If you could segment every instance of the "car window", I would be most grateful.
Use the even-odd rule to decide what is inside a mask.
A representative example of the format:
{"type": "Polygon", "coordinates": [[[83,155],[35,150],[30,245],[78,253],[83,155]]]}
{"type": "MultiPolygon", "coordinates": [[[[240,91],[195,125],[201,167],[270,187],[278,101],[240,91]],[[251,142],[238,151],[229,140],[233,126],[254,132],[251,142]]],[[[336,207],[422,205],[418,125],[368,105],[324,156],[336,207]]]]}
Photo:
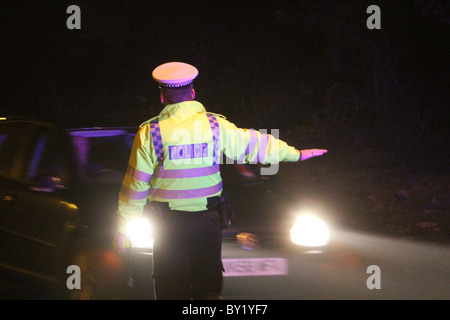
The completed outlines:
{"type": "Polygon", "coordinates": [[[65,158],[61,142],[56,134],[51,131],[44,130],[38,133],[31,152],[29,156],[27,170],[25,173],[25,179],[32,183],[38,183],[42,179],[46,179],[50,178],[59,181],[57,182],[63,186],[68,185],[68,171],[66,158],[65,158]]]}
{"type": "Polygon", "coordinates": [[[101,176],[106,174],[117,173],[119,178],[123,178],[123,175],[126,170],[135,132],[121,129],[93,129],[89,130],[70,131],[70,134],[78,161],[81,166],[88,177],[97,180],[101,180],[101,176]]]}
{"type": "Polygon", "coordinates": [[[21,163],[18,159],[21,153],[26,147],[29,141],[28,138],[32,126],[28,123],[15,121],[11,122],[2,122],[0,124],[0,175],[10,178],[15,178],[19,173],[21,163]]]}

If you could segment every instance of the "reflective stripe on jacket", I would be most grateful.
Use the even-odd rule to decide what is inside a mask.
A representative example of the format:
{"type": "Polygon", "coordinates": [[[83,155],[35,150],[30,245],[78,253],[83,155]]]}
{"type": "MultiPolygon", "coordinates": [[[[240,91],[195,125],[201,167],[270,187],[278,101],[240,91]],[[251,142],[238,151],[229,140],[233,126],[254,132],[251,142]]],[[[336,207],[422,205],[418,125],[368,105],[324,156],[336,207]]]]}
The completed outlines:
{"type": "Polygon", "coordinates": [[[135,137],[127,169],[119,195],[119,232],[124,233],[125,223],[132,217],[140,216],[147,201],[158,201],[169,202],[170,209],[184,211],[201,211],[206,210],[207,198],[220,195],[222,191],[222,181],[219,169],[222,151],[228,158],[245,163],[260,163],[267,164],[285,161],[298,161],[300,157],[299,151],[269,134],[265,134],[255,130],[240,129],[220,115],[207,113],[202,104],[196,101],[188,101],[166,106],[158,116],[143,123],[135,137]]]}

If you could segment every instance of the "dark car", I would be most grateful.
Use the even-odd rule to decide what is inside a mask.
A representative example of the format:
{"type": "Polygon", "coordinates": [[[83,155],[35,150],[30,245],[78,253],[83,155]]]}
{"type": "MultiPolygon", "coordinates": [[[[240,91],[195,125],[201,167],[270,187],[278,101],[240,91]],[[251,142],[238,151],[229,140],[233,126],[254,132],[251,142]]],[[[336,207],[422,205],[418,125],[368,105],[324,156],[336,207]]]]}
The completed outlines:
{"type": "MultiPolygon", "coordinates": [[[[73,118],[68,119],[36,120],[13,118],[1,118],[0,123],[0,237],[2,245],[0,252],[0,269],[52,283],[70,298],[113,298],[148,297],[152,295],[151,264],[152,245],[151,230],[152,220],[151,211],[147,206],[145,215],[150,221],[150,226],[140,221],[135,225],[139,228],[130,233],[141,237],[134,245],[124,265],[112,251],[112,240],[116,231],[118,194],[127,166],[133,140],[138,128],[134,122],[132,126],[124,126],[124,120],[110,121],[95,119],[93,123],[73,118]],[[81,276],[81,284],[76,288],[76,270],[81,276]]],[[[230,226],[223,233],[224,243],[223,250],[225,277],[287,275],[289,260],[279,255],[280,251],[272,252],[266,248],[284,248],[292,246],[296,217],[287,212],[287,203],[292,200],[277,192],[275,177],[261,175],[261,165],[228,164],[228,159],[224,159],[221,169],[224,186],[235,214],[230,226]]]]}
{"type": "Polygon", "coordinates": [[[84,126],[72,119],[71,126],[65,125],[63,120],[43,121],[14,118],[3,118],[0,122],[0,240],[2,247],[0,254],[0,268],[8,273],[19,274],[48,283],[55,284],[71,297],[91,298],[93,294],[106,294],[107,289],[113,293],[111,277],[119,275],[120,264],[110,250],[116,227],[117,202],[120,185],[125,172],[132,143],[137,127],[100,127],[100,122],[96,120],[97,126],[84,126]],[[81,290],[69,289],[68,281],[76,282],[75,273],[69,266],[78,266],[82,284],[81,290]]]}

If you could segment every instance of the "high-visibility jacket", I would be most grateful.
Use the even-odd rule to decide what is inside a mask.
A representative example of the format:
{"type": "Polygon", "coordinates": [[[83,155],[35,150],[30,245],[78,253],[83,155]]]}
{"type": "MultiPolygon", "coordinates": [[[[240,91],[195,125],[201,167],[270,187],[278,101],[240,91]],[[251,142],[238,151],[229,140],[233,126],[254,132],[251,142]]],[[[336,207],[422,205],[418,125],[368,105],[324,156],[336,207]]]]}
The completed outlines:
{"type": "Polygon", "coordinates": [[[128,219],[141,216],[147,201],[169,202],[170,209],[184,211],[206,211],[207,198],[222,195],[222,181],[219,169],[223,153],[229,158],[242,163],[255,163],[270,164],[285,161],[300,161],[300,151],[271,135],[262,133],[256,130],[238,128],[223,116],[207,112],[201,103],[193,100],[167,105],[159,115],[141,124],[134,140],[128,166],[119,195],[118,211],[119,215],[119,232],[124,233],[128,219]]]}

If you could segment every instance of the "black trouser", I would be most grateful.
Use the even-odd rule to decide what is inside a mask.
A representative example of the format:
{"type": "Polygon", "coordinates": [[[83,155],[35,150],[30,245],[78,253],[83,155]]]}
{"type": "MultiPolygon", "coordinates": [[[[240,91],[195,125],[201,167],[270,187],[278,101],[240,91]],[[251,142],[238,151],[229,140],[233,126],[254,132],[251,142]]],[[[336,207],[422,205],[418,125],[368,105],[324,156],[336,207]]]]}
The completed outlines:
{"type": "Polygon", "coordinates": [[[222,234],[218,210],[214,208],[204,212],[173,212],[159,209],[161,217],[155,231],[153,257],[155,294],[156,298],[164,300],[173,299],[181,300],[196,299],[206,299],[219,296],[222,289],[222,265],[221,256],[222,234]]]}

